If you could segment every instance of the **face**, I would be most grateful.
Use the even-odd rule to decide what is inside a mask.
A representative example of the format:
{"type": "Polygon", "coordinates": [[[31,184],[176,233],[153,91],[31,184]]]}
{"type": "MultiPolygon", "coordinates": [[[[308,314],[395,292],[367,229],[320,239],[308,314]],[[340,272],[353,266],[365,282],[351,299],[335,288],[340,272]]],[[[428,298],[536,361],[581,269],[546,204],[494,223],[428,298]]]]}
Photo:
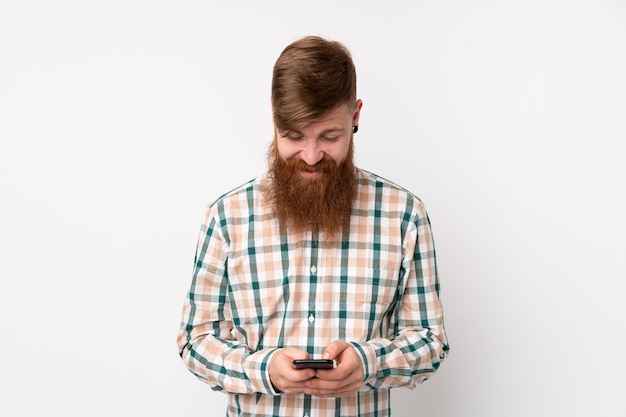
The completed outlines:
{"type": "Polygon", "coordinates": [[[329,239],[337,239],[349,222],[353,201],[356,195],[357,186],[356,171],[353,163],[352,134],[352,126],[357,125],[362,102],[358,101],[354,109],[344,106],[338,108],[296,132],[281,133],[277,129],[275,141],[271,144],[268,154],[270,180],[266,189],[266,195],[278,222],[288,230],[297,234],[309,231],[319,231],[329,239]]]}
{"type": "Polygon", "coordinates": [[[285,160],[299,159],[305,163],[298,174],[305,178],[316,179],[323,174],[314,168],[325,156],[333,161],[338,165],[345,160],[352,140],[352,132],[353,126],[358,125],[359,117],[362,104],[361,100],[357,100],[355,106],[343,105],[331,111],[318,120],[312,122],[295,132],[282,132],[276,129],[276,144],[279,156],[285,160]]]}

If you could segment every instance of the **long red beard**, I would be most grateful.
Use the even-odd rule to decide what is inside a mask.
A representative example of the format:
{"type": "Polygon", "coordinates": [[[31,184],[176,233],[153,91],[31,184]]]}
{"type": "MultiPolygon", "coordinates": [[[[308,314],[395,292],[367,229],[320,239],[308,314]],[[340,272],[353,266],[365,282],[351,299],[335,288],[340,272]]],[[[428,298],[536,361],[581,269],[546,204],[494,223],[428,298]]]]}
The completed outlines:
{"type": "Polygon", "coordinates": [[[356,195],[357,184],[355,167],[353,163],[353,146],[351,141],[346,158],[339,164],[327,156],[314,166],[310,166],[298,158],[284,159],[279,155],[275,139],[269,149],[268,155],[269,171],[269,181],[266,190],[266,196],[271,205],[272,211],[277,218],[281,227],[299,235],[309,231],[323,234],[325,238],[334,240],[340,237],[343,230],[348,226],[353,202],[356,195]],[[313,179],[303,178],[298,171],[304,170],[317,171],[323,173],[320,177],[313,179]]]}

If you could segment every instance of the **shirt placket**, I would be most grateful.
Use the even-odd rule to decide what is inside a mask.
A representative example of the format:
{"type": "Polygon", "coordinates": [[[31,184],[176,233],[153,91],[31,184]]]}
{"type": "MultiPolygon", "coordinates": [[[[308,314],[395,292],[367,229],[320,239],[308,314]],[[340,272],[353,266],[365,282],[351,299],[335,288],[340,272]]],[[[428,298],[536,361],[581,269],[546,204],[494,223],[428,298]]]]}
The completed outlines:
{"type": "Polygon", "coordinates": [[[317,316],[316,301],[316,297],[318,280],[317,267],[319,252],[317,236],[312,235],[311,246],[310,263],[308,271],[309,281],[308,317],[307,346],[307,351],[312,358],[315,353],[315,333],[317,316]]]}
{"type": "MultiPolygon", "coordinates": [[[[310,260],[307,273],[308,273],[309,286],[308,307],[308,317],[307,321],[308,325],[307,334],[307,345],[306,349],[310,357],[314,358],[316,348],[317,348],[315,344],[317,312],[316,307],[316,296],[318,280],[317,270],[318,272],[318,241],[317,237],[314,233],[311,240],[310,260]]],[[[303,417],[312,417],[311,408],[311,403],[312,399],[309,395],[305,395],[303,417]]]]}

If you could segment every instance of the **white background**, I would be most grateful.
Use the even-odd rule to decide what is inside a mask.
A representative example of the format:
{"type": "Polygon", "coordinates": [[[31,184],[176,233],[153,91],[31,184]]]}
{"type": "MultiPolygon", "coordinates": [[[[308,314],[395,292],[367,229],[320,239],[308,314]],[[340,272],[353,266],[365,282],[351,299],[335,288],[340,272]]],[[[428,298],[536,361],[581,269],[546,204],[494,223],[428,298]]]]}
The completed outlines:
{"type": "Polygon", "coordinates": [[[404,1],[226,2],[161,0],[53,1],[0,0],[0,416],[224,416],[226,395],[212,391],[188,372],[178,357],[175,341],[183,299],[190,283],[195,242],[205,206],[220,194],[260,174],[265,168],[264,154],[272,135],[269,102],[271,67],[285,45],[304,35],[318,34],[342,41],[353,51],[364,106],[356,146],[357,164],[409,188],[426,202],[436,240],[451,355],[437,375],[416,390],[394,390],[394,416],[626,416],[624,393],[625,356],[626,200],[626,3],[617,0],[443,1],[404,1]]]}

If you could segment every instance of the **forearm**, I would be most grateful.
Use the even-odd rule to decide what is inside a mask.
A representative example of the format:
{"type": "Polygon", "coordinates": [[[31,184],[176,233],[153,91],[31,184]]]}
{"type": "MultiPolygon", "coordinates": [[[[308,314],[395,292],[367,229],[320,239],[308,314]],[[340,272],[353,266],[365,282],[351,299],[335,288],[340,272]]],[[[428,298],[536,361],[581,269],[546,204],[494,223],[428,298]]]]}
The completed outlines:
{"type": "Polygon", "coordinates": [[[276,395],[269,378],[269,361],[275,349],[266,349],[252,352],[242,343],[232,340],[221,338],[212,333],[198,334],[197,329],[187,330],[183,327],[179,336],[179,352],[188,369],[200,379],[206,382],[215,390],[248,394],[258,392],[272,395],[276,395]]]}
{"type": "Polygon", "coordinates": [[[229,251],[227,242],[219,226],[221,222],[215,216],[217,212],[213,206],[208,213],[200,233],[196,251],[194,276],[183,308],[181,325],[177,341],[180,355],[189,370],[216,390],[238,393],[252,393],[257,392],[274,394],[269,378],[268,362],[274,350],[252,350],[244,339],[238,340],[233,336],[232,316],[228,301],[228,288],[227,255],[229,251]]]}
{"type": "Polygon", "coordinates": [[[429,329],[406,330],[392,340],[383,338],[375,339],[365,342],[351,342],[363,360],[365,389],[391,388],[405,386],[414,386],[424,381],[434,374],[447,355],[448,347],[445,341],[445,337],[437,336],[429,329]]]}
{"type": "Polygon", "coordinates": [[[371,389],[404,386],[413,386],[426,380],[437,370],[441,362],[446,358],[449,348],[443,324],[443,311],[440,299],[434,244],[427,214],[421,202],[417,208],[417,214],[403,241],[404,250],[398,299],[390,317],[392,332],[385,337],[354,343],[355,348],[362,357],[366,386],[371,389]]]}

